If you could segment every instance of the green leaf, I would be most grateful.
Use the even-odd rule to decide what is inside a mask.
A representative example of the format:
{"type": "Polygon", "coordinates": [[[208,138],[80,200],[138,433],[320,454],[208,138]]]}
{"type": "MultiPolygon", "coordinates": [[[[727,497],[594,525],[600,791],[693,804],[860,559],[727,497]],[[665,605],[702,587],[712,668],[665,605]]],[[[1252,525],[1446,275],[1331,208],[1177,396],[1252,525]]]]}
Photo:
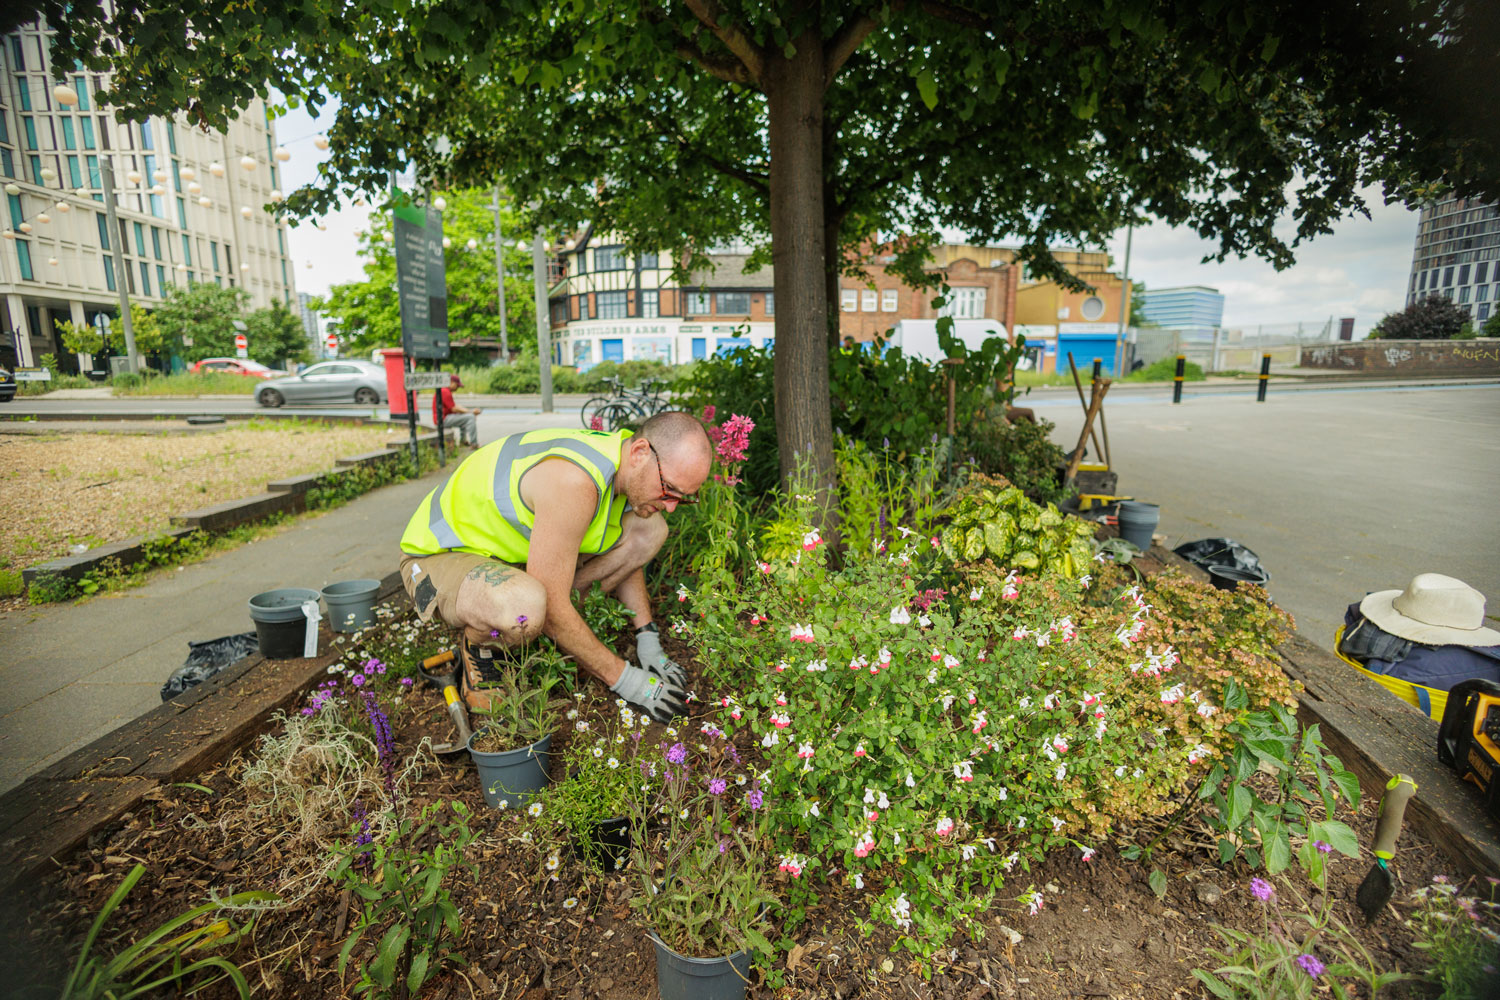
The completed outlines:
{"type": "Polygon", "coordinates": [[[1232,988],[1210,973],[1199,969],[1193,969],[1192,974],[1210,990],[1216,996],[1229,1000],[1234,1000],[1237,994],[1232,988]]]}
{"type": "Polygon", "coordinates": [[[1325,841],[1337,851],[1347,857],[1358,858],[1361,853],[1357,836],[1353,830],[1343,822],[1335,820],[1327,820],[1311,824],[1309,835],[1312,839],[1325,841]]]}
{"type": "Polygon", "coordinates": [[[935,109],[938,102],[937,87],[935,79],[930,69],[924,69],[915,77],[919,95],[929,111],[935,109]]]}
{"type": "Polygon", "coordinates": [[[1164,899],[1167,891],[1167,875],[1160,869],[1153,869],[1148,878],[1148,883],[1158,899],[1164,899]]]}
{"type": "Polygon", "coordinates": [[[746,941],[752,949],[762,954],[770,954],[774,949],[772,943],[757,930],[753,928],[747,928],[745,932],[746,941]]]}
{"type": "Polygon", "coordinates": [[[1242,785],[1237,784],[1232,788],[1229,798],[1229,806],[1228,825],[1231,830],[1239,828],[1250,815],[1254,801],[1249,789],[1242,785]]]}
{"type": "Polygon", "coordinates": [[[1274,874],[1281,872],[1291,863],[1292,855],[1289,838],[1286,831],[1278,828],[1264,845],[1266,852],[1266,868],[1269,873],[1274,874]]]}
{"type": "Polygon", "coordinates": [[[424,950],[417,953],[413,958],[410,971],[407,978],[407,986],[412,995],[418,994],[427,977],[427,971],[430,959],[429,951],[424,950]]]}
{"type": "Polygon", "coordinates": [[[1361,793],[1361,788],[1358,778],[1350,772],[1345,770],[1335,770],[1331,776],[1332,780],[1351,807],[1357,809],[1360,801],[1361,793]]]}

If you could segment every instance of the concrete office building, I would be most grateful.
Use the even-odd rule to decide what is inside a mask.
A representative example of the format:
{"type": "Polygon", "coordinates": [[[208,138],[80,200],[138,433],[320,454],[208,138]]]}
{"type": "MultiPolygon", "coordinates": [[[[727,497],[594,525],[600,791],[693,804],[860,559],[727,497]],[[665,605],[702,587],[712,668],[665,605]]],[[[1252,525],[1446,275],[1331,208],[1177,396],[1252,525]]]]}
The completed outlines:
{"type": "Polygon", "coordinates": [[[160,303],[169,288],[203,281],[247,290],[250,308],[296,301],[284,222],[265,210],[281,184],[275,132],[259,99],[223,133],[204,132],[178,117],[118,123],[112,108],[100,107],[93,96],[106,82],[98,73],[70,73],[66,91],[57,91],[50,60],[49,30],[35,20],[0,39],[0,178],[6,201],[0,245],[0,363],[35,365],[42,354],[55,354],[64,372],[93,367],[90,355],[67,355],[55,323],[95,324],[119,313],[115,254],[124,254],[128,298],[149,308],[160,303]],[[118,231],[108,231],[99,159],[112,156],[117,195],[118,231]]]}
{"type": "Polygon", "coordinates": [[[1440,295],[1458,303],[1479,325],[1488,320],[1500,295],[1495,291],[1500,287],[1500,205],[1482,203],[1473,198],[1450,198],[1421,208],[1406,301],[1408,305],[1434,295],[1440,295]]]}

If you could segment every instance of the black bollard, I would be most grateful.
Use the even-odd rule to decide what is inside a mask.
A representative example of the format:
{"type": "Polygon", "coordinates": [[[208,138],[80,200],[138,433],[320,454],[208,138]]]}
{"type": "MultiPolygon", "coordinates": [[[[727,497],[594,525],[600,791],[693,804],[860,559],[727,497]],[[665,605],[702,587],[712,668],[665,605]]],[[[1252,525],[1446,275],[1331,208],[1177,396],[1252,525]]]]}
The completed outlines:
{"type": "Polygon", "coordinates": [[[1271,355],[1268,353],[1262,355],[1258,386],[1257,397],[1257,402],[1264,402],[1266,397],[1271,359],[1271,355]]]}
{"type": "Polygon", "coordinates": [[[1178,355],[1176,358],[1176,365],[1173,390],[1173,404],[1179,404],[1182,399],[1182,392],[1185,375],[1185,355],[1178,355]]]}

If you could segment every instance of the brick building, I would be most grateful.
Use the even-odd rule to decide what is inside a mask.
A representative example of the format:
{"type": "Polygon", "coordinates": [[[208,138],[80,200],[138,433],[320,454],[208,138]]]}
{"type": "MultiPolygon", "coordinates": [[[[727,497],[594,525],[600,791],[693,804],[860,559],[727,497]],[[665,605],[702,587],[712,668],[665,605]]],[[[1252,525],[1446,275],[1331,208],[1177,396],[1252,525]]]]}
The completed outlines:
{"type": "Polygon", "coordinates": [[[884,269],[890,258],[877,256],[867,267],[869,282],[845,276],[840,281],[840,333],[859,342],[869,342],[878,334],[884,336],[901,319],[932,319],[949,314],[957,319],[993,319],[1009,331],[1015,321],[1019,273],[1010,263],[981,254],[953,254],[947,246],[939,248],[941,261],[932,267],[941,272],[950,289],[948,305],[935,309],[931,303],[941,294],[938,289],[919,291],[906,286],[898,277],[884,269]]]}

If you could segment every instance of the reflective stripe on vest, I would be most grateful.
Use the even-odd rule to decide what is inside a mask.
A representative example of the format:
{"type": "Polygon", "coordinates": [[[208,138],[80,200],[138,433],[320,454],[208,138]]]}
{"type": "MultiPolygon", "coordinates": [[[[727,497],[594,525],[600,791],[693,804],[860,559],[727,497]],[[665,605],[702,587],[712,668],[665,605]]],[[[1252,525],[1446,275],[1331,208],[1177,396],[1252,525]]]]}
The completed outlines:
{"type": "Polygon", "coordinates": [[[491,556],[508,562],[525,563],[535,515],[520,498],[520,481],[526,472],[548,456],[573,462],[587,473],[599,493],[595,512],[580,544],[580,552],[602,553],[619,539],[626,498],[615,494],[613,488],[621,450],[630,432],[609,433],[550,429],[510,435],[470,455],[445,483],[430,493],[408,523],[401,545],[403,551],[417,556],[450,549],[491,556]]]}

